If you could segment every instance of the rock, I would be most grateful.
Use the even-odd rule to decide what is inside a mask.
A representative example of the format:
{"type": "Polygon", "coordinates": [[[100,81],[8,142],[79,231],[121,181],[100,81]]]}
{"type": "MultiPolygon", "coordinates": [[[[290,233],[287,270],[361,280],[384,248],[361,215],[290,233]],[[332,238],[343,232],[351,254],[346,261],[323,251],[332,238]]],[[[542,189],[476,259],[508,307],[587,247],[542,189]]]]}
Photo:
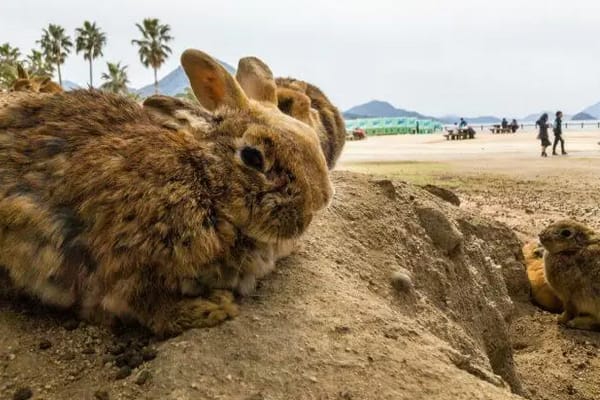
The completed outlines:
{"type": "Polygon", "coordinates": [[[135,353],[131,355],[127,361],[127,365],[131,368],[134,369],[141,365],[144,361],[142,357],[139,353],[135,353]]]}
{"type": "Polygon", "coordinates": [[[14,394],[12,398],[14,400],[25,400],[30,399],[33,395],[33,394],[32,390],[28,387],[23,387],[25,388],[19,388],[14,394]]]}
{"type": "Polygon", "coordinates": [[[157,355],[157,350],[149,347],[146,347],[142,349],[141,354],[144,361],[149,361],[155,359],[157,355]]]}
{"type": "Polygon", "coordinates": [[[391,276],[391,283],[394,288],[399,292],[404,293],[412,291],[414,287],[412,280],[409,274],[405,271],[394,271],[391,276]]]}
{"type": "Polygon", "coordinates": [[[131,375],[132,371],[130,367],[127,365],[125,365],[120,368],[116,374],[115,377],[116,380],[120,380],[125,378],[131,375]]]}
{"type": "Polygon", "coordinates": [[[108,353],[109,353],[116,356],[121,354],[125,351],[125,347],[123,344],[119,343],[120,344],[115,344],[107,349],[108,353]]]}
{"type": "Polygon", "coordinates": [[[376,180],[372,182],[374,183],[381,188],[385,196],[392,200],[396,199],[396,190],[392,181],[388,179],[385,179],[381,180],[376,180]]]}
{"type": "Polygon", "coordinates": [[[135,383],[138,385],[144,385],[147,381],[151,379],[151,375],[150,371],[146,370],[141,370],[137,375],[135,379],[135,383]]]}
{"type": "Polygon", "coordinates": [[[463,235],[458,229],[440,209],[424,206],[426,207],[421,206],[416,208],[416,211],[422,226],[437,247],[447,254],[450,254],[459,248],[463,241],[463,235]]]}
{"type": "Polygon", "coordinates": [[[52,343],[48,340],[47,339],[44,339],[38,344],[38,348],[41,350],[46,350],[52,347],[52,343]]]}
{"type": "Polygon", "coordinates": [[[452,191],[448,189],[433,185],[429,184],[420,187],[424,188],[423,189],[436,196],[447,202],[456,206],[460,206],[461,202],[458,196],[452,191]]]}
{"type": "Polygon", "coordinates": [[[79,321],[78,321],[74,319],[70,319],[63,323],[63,328],[67,330],[68,331],[72,331],[78,328],[79,326],[79,321]]]}
{"type": "Polygon", "coordinates": [[[109,400],[110,397],[109,396],[108,392],[103,390],[98,390],[94,392],[94,398],[97,400],[109,400]]]}

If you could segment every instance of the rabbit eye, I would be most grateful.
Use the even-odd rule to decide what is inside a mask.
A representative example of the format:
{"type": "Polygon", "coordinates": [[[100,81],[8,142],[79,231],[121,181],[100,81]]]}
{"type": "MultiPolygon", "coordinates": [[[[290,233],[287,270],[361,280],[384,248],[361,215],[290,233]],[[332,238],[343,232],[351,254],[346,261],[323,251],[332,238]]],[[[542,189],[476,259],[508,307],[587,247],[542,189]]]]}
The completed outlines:
{"type": "Polygon", "coordinates": [[[563,237],[567,238],[572,236],[572,232],[568,229],[564,229],[560,231],[560,235],[563,237]]]}
{"type": "Polygon", "coordinates": [[[248,166],[252,168],[261,172],[264,170],[264,159],[262,153],[258,149],[250,147],[244,147],[241,151],[240,155],[243,162],[248,166]]]}

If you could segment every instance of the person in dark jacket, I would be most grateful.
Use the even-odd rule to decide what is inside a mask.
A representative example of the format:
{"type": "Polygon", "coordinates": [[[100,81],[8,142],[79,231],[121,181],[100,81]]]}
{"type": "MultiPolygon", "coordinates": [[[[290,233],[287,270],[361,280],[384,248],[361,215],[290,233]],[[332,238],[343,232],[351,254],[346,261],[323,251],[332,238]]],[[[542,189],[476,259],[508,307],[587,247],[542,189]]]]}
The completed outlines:
{"type": "Polygon", "coordinates": [[[564,139],[562,137],[562,119],[563,115],[561,111],[557,111],[556,116],[553,127],[554,137],[553,151],[553,155],[557,155],[556,148],[559,141],[561,144],[561,154],[566,155],[564,139]]]}
{"type": "Polygon", "coordinates": [[[541,146],[542,150],[541,155],[543,157],[547,157],[546,148],[551,145],[548,135],[548,114],[544,113],[536,122],[536,124],[539,128],[539,132],[537,138],[541,140],[541,146]]]}
{"type": "Polygon", "coordinates": [[[510,126],[513,133],[516,133],[517,129],[518,131],[519,126],[515,118],[511,122],[510,126]]]}

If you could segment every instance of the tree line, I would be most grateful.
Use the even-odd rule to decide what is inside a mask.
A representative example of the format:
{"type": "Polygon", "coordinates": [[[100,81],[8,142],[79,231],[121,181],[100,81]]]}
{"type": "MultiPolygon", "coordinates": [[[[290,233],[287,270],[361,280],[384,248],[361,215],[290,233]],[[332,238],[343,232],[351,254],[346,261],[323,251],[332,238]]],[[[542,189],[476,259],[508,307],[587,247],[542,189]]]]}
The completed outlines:
{"type": "MultiPolygon", "coordinates": [[[[61,67],[71,53],[74,47],[76,54],[82,53],[83,57],[89,64],[89,86],[93,88],[93,64],[96,59],[103,56],[103,51],[107,42],[107,36],[97,24],[86,20],[83,25],[75,30],[75,41],[68,35],[62,26],[55,24],[50,24],[43,30],[41,38],[36,43],[40,46],[23,57],[19,48],[11,46],[8,42],[0,45],[0,89],[9,89],[17,78],[17,66],[22,65],[30,76],[51,77],[57,72],[58,82],[62,87],[62,78],[61,67]]],[[[130,42],[138,48],[138,53],[141,63],[147,68],[152,68],[154,72],[154,82],[155,92],[158,93],[158,85],[157,72],[173,51],[167,44],[174,39],[170,33],[171,29],[169,25],[163,24],[156,18],[147,18],[136,25],[141,35],[140,39],[134,39],[130,42]]],[[[104,82],[100,85],[101,89],[117,93],[127,93],[127,65],[123,65],[119,62],[107,62],[107,72],[102,73],[101,78],[104,82]]]]}

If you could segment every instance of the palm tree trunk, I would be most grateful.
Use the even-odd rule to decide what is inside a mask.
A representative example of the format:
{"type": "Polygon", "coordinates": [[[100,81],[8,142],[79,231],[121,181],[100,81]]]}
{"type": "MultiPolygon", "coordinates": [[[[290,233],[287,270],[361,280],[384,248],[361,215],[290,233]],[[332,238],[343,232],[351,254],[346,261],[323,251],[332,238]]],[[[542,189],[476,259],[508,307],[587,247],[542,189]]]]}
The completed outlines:
{"type": "Polygon", "coordinates": [[[154,80],[155,94],[158,94],[159,92],[157,76],[157,69],[155,68],[153,68],[154,72],[154,80]]]}
{"type": "Polygon", "coordinates": [[[62,88],[62,78],[61,74],[60,63],[57,62],[57,68],[59,80],[59,84],[62,88]]]}
{"type": "Polygon", "coordinates": [[[90,88],[93,88],[92,73],[92,60],[90,57],[89,62],[90,78],[90,88]]]}

